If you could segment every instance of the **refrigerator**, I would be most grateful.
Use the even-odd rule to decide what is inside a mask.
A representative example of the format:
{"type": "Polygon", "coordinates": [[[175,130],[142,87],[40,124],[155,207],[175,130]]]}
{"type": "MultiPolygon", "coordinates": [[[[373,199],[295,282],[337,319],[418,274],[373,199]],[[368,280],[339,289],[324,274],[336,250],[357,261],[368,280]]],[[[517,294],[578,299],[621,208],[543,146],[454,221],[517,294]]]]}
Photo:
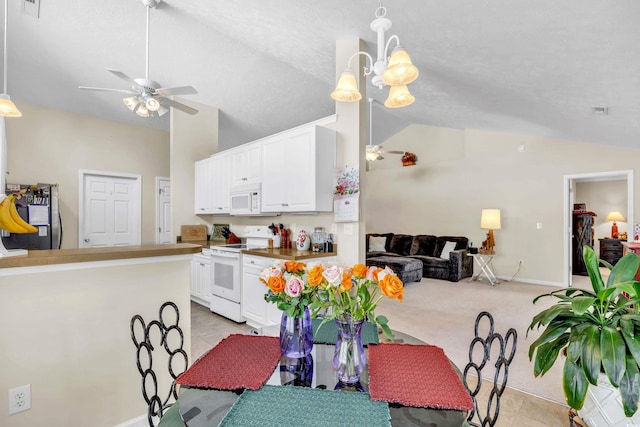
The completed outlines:
{"type": "Polygon", "coordinates": [[[27,222],[37,228],[38,232],[22,234],[12,233],[0,229],[3,243],[6,249],[60,249],[62,238],[62,226],[59,211],[58,184],[46,184],[40,183],[34,185],[12,184],[6,184],[5,194],[11,194],[22,190],[26,191],[22,198],[15,200],[15,205],[20,216],[27,222]]]}

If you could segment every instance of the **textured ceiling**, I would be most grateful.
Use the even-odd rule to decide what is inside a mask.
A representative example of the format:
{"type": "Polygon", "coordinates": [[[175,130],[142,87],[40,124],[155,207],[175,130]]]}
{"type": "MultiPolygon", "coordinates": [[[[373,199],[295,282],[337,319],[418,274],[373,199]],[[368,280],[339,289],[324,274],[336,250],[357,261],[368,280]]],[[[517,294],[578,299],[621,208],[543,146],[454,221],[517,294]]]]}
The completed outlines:
{"type": "MultiPolygon", "coordinates": [[[[636,0],[396,0],[383,3],[394,26],[388,34],[397,34],[422,74],[410,88],[417,102],[406,108],[391,111],[375,104],[374,137],[378,141],[413,123],[456,128],[482,129],[640,148],[640,55],[637,48],[640,37],[640,2],[636,0]],[[593,115],[591,106],[608,106],[609,115],[593,115]]],[[[192,85],[200,93],[182,98],[220,108],[220,144],[224,149],[332,114],[335,103],[328,97],[335,83],[335,41],[362,38],[374,55],[376,34],[368,28],[379,2],[370,0],[166,0],[151,12],[150,77],[165,87],[192,85]]],[[[169,118],[141,119],[123,107],[121,94],[78,90],[79,85],[127,89],[126,83],[106,71],[107,67],[120,70],[134,78],[145,77],[145,8],[140,0],[40,0],[39,19],[22,13],[22,0],[9,1],[8,93],[17,104],[22,102],[167,130],[169,118]]],[[[369,86],[367,94],[383,102],[387,93],[369,86]]]]}

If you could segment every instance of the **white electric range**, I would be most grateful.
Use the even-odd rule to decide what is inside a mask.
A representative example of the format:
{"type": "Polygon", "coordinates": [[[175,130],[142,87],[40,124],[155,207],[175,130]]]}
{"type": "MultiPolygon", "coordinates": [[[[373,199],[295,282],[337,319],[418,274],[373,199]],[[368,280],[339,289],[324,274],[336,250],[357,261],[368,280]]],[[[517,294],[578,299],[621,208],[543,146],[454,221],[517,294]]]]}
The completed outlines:
{"type": "Polygon", "coordinates": [[[242,250],[268,248],[268,242],[275,236],[267,226],[247,226],[244,230],[244,242],[239,244],[231,244],[211,246],[208,251],[211,257],[211,301],[210,310],[239,323],[245,321],[242,315],[242,303],[241,299],[242,291],[242,250]]]}

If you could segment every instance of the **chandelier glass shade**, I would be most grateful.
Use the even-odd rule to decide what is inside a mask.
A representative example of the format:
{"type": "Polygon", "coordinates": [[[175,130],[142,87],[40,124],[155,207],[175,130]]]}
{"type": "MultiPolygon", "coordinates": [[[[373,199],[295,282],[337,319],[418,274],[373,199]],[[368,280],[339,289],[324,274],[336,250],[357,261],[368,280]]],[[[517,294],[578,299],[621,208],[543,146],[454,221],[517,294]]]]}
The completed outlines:
{"type": "Polygon", "coordinates": [[[377,58],[375,62],[371,55],[362,51],[354,53],[350,58],[346,70],[341,74],[335,89],[331,94],[332,99],[342,102],[356,102],[362,99],[355,75],[351,68],[351,60],[358,55],[363,55],[369,60],[370,66],[363,69],[364,77],[374,74],[371,79],[372,84],[381,89],[386,85],[391,87],[389,97],[384,105],[390,108],[397,108],[409,105],[415,101],[414,97],[410,94],[406,85],[416,80],[419,74],[418,68],[413,64],[407,51],[401,47],[398,36],[393,35],[385,42],[385,32],[391,28],[392,24],[390,20],[385,18],[386,10],[380,1],[380,5],[376,10],[375,14],[376,18],[371,23],[370,28],[377,33],[377,58]],[[387,53],[392,40],[397,44],[389,58],[387,53]],[[397,92],[397,95],[392,95],[391,92],[397,92]]]}
{"type": "Polygon", "coordinates": [[[168,112],[170,110],[165,107],[156,99],[150,96],[146,96],[143,94],[134,96],[123,98],[124,105],[130,110],[134,112],[139,116],[144,118],[153,117],[160,117],[168,112]]]}
{"type": "Polygon", "coordinates": [[[410,105],[415,101],[415,97],[410,93],[406,85],[399,86],[391,86],[387,100],[384,103],[385,107],[390,108],[399,108],[410,105]]]}
{"type": "Polygon", "coordinates": [[[0,96],[0,116],[9,117],[21,117],[22,114],[11,100],[7,93],[7,47],[8,7],[8,0],[5,0],[4,5],[4,37],[3,60],[4,73],[3,88],[3,92],[0,96]]]}

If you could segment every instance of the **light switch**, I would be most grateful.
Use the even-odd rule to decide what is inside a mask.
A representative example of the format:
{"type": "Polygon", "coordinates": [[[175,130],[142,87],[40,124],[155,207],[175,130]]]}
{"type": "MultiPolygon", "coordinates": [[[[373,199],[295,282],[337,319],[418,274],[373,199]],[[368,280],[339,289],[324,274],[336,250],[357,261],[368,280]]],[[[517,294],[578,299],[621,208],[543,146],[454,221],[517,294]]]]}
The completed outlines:
{"type": "Polygon", "coordinates": [[[352,235],[353,233],[353,225],[351,224],[344,224],[343,229],[343,233],[346,235],[352,235]]]}

